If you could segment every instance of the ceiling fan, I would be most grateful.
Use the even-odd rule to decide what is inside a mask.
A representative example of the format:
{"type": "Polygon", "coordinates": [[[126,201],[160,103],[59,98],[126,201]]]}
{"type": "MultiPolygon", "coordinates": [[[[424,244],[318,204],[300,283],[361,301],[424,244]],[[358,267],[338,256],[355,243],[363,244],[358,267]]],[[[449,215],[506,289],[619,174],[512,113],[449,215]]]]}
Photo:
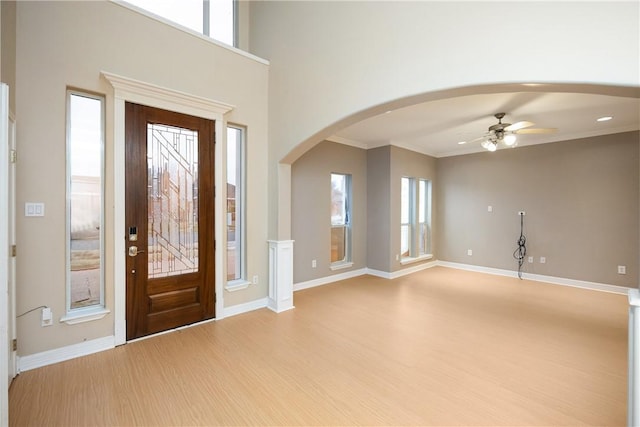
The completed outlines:
{"type": "Polygon", "coordinates": [[[494,118],[498,119],[498,123],[489,127],[487,132],[481,137],[475,139],[471,142],[482,141],[481,146],[489,151],[496,151],[498,144],[501,143],[509,147],[515,146],[517,141],[517,134],[543,134],[556,132],[556,128],[531,128],[535,123],[528,121],[520,121],[513,124],[506,123],[502,123],[502,119],[504,118],[506,113],[502,112],[494,114],[494,118]]]}

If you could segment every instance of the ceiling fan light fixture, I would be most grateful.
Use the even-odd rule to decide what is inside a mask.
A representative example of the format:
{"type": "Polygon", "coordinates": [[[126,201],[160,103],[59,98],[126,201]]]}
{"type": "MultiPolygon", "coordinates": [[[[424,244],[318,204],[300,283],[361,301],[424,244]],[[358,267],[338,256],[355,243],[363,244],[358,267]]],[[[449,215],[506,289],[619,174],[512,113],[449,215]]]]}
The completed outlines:
{"type": "Polygon", "coordinates": [[[516,135],[512,134],[506,134],[503,139],[504,143],[508,146],[513,146],[516,142],[517,138],[516,135]]]}
{"type": "Polygon", "coordinates": [[[487,150],[491,152],[496,151],[497,147],[497,144],[493,141],[489,139],[485,139],[481,144],[482,147],[487,150]]]}

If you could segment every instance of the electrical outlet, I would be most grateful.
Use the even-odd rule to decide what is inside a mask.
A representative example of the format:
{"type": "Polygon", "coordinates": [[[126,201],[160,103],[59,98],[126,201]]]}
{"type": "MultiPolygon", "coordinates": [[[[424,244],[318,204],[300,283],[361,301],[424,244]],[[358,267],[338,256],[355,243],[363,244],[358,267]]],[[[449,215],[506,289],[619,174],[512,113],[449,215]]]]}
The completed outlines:
{"type": "Polygon", "coordinates": [[[531,263],[535,262],[534,261],[534,257],[533,256],[529,256],[528,258],[528,262],[531,263]]]}
{"type": "Polygon", "coordinates": [[[546,257],[540,257],[539,261],[541,264],[545,264],[546,262],[546,257]]]}
{"type": "Polygon", "coordinates": [[[256,285],[259,283],[259,279],[258,275],[254,275],[253,278],[252,282],[255,286],[256,285]]]}
{"type": "Polygon", "coordinates": [[[399,261],[399,254],[396,254],[396,261],[399,261]]]}
{"type": "Polygon", "coordinates": [[[41,320],[41,326],[43,327],[47,326],[51,326],[53,317],[51,308],[47,307],[46,307],[42,309],[41,320]]]}
{"type": "Polygon", "coordinates": [[[312,260],[311,264],[312,268],[316,268],[317,266],[317,262],[314,258],[314,260],[312,260]]]}
{"type": "Polygon", "coordinates": [[[493,212],[493,208],[490,204],[487,208],[488,213],[489,212],[493,212]]]}
{"type": "Polygon", "coordinates": [[[473,254],[473,253],[472,249],[468,249],[467,251],[467,255],[470,256],[474,255],[473,254]]]}
{"type": "Polygon", "coordinates": [[[618,274],[625,275],[626,273],[626,266],[622,265],[617,266],[618,274]]]}

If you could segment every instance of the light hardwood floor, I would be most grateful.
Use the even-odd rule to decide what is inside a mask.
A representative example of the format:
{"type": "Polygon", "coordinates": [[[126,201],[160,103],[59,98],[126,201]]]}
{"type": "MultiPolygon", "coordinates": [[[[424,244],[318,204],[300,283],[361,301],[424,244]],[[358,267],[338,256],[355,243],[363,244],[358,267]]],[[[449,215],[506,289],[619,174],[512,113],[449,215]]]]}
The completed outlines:
{"type": "Polygon", "coordinates": [[[22,373],[10,388],[10,425],[522,425],[622,425],[626,424],[627,364],[627,300],[624,296],[437,267],[394,280],[366,276],[294,293],[296,309],[278,315],[265,309],[139,341],[101,353],[22,373]]]}

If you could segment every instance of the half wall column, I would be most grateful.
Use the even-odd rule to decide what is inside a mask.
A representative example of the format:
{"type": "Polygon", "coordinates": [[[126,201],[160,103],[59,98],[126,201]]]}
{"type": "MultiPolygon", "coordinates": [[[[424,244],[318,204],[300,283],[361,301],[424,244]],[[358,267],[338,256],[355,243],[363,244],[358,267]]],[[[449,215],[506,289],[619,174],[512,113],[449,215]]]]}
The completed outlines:
{"type": "Polygon", "coordinates": [[[269,240],[269,285],[268,308],[277,313],[295,308],[293,302],[293,240],[283,240],[281,241],[269,240]]]}
{"type": "Polygon", "coordinates": [[[640,426],[640,289],[631,289],[629,292],[629,337],[628,350],[629,354],[628,369],[628,426],[640,426]]]}

